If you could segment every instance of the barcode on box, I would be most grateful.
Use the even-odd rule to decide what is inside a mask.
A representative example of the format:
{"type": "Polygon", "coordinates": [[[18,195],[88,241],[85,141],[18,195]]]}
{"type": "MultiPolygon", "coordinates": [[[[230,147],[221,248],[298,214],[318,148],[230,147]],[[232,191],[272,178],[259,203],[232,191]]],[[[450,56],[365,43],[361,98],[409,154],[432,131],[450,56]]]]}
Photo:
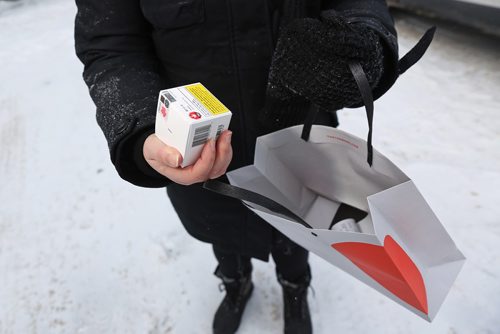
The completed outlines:
{"type": "Polygon", "coordinates": [[[211,124],[208,125],[199,127],[195,129],[192,146],[193,147],[204,144],[207,140],[209,136],[211,127],[211,124]]]}
{"type": "Polygon", "coordinates": [[[224,129],[224,124],[220,124],[217,129],[216,136],[216,138],[219,137],[219,136],[222,132],[224,129]]]}

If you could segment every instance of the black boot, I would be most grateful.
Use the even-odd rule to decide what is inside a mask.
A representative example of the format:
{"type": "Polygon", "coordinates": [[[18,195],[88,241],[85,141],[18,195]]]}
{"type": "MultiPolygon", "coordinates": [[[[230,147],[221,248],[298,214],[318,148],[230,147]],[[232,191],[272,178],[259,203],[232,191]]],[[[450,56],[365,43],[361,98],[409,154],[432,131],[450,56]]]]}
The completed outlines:
{"type": "Polygon", "coordinates": [[[307,297],[308,289],[311,279],[310,269],[308,272],[298,280],[294,282],[287,281],[278,273],[278,280],[281,285],[283,290],[284,310],[284,334],[312,334],[312,326],[308,304],[307,297]]]}
{"type": "Polygon", "coordinates": [[[237,330],[240,324],[244,309],[253,290],[253,284],[251,280],[251,272],[238,278],[230,278],[223,275],[218,266],[214,274],[218,277],[222,279],[221,288],[225,290],[226,294],[215,314],[213,324],[213,334],[234,334],[237,330]]]}

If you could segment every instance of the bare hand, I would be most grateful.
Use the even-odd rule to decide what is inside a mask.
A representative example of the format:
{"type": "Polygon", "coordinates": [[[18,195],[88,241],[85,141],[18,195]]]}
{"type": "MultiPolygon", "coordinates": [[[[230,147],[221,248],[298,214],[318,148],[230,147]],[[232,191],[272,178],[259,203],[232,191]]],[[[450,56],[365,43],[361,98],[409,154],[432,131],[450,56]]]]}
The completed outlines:
{"type": "Polygon", "coordinates": [[[216,142],[212,139],[205,143],[200,157],[194,164],[184,168],[180,168],[182,157],[180,153],[174,148],[165,144],[154,134],[150,135],[145,141],[143,148],[143,154],[149,165],[159,173],[176,183],[184,185],[189,185],[200,182],[219,177],[225,173],[231,161],[233,153],[231,145],[231,138],[232,132],[226,129],[219,137],[216,142]]]}

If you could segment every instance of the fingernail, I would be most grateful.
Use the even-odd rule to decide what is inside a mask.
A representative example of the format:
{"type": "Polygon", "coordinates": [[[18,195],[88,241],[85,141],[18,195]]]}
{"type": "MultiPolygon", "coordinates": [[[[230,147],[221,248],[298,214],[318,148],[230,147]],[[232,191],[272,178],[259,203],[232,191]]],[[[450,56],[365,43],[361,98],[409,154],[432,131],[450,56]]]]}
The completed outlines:
{"type": "Polygon", "coordinates": [[[225,139],[226,143],[230,143],[231,141],[232,136],[232,132],[229,132],[225,139]]]}
{"type": "Polygon", "coordinates": [[[177,155],[170,155],[168,159],[171,166],[172,167],[177,167],[179,166],[179,162],[180,158],[179,155],[175,154],[177,155]]]}
{"type": "Polygon", "coordinates": [[[210,139],[210,144],[209,142],[210,148],[211,150],[215,151],[215,146],[216,148],[215,141],[214,139],[210,139]]]}

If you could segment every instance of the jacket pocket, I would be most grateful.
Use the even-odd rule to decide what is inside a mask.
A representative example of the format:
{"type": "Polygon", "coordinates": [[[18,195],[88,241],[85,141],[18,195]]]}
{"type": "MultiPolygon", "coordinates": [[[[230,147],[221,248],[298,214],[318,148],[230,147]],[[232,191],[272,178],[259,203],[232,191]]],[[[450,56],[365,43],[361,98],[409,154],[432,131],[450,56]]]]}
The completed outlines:
{"type": "Polygon", "coordinates": [[[173,29],[190,26],[204,21],[205,17],[205,0],[141,0],[141,8],[146,19],[156,28],[173,29]]]}

